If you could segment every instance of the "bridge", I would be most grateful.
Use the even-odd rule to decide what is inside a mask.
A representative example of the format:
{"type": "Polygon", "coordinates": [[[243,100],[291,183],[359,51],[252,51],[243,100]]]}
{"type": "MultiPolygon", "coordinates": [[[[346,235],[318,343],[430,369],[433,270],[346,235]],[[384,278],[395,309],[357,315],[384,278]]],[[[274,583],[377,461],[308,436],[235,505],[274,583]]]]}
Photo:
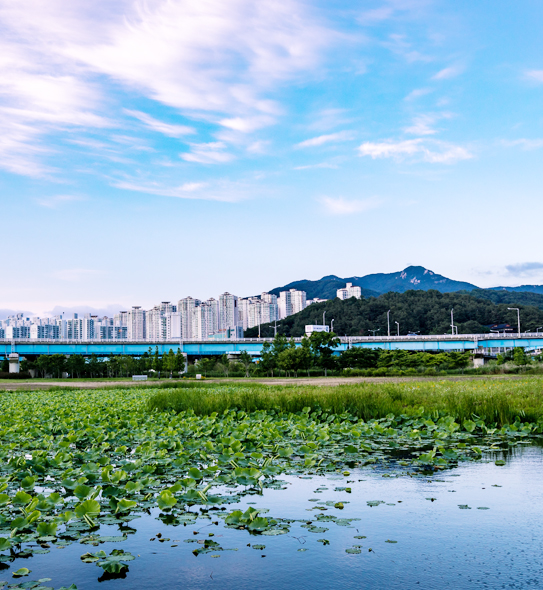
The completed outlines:
{"type": "MultiPolygon", "coordinates": [[[[150,349],[153,354],[157,348],[160,355],[167,353],[172,349],[175,354],[179,350],[190,357],[236,355],[244,351],[255,357],[260,356],[264,342],[271,342],[272,339],[245,338],[233,340],[184,341],[178,339],[165,341],[81,340],[62,340],[28,339],[12,340],[0,339],[0,357],[15,353],[25,357],[56,354],[89,356],[93,354],[103,357],[119,355],[141,356],[150,349]]],[[[382,337],[341,337],[339,346],[335,350],[339,352],[354,347],[433,352],[468,351],[483,353],[498,349],[522,347],[528,350],[543,349],[543,333],[523,333],[517,334],[418,335],[382,337]]],[[[301,345],[301,338],[295,338],[296,345],[301,345]]]]}

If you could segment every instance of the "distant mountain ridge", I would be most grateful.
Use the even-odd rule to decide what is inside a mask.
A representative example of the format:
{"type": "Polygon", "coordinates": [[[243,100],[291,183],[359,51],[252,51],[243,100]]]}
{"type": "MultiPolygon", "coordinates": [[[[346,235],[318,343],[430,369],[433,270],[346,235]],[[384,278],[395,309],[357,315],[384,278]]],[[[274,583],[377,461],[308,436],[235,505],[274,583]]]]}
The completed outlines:
{"type": "Polygon", "coordinates": [[[317,281],[304,280],[292,282],[285,286],[273,289],[269,292],[278,295],[282,290],[297,289],[306,291],[308,299],[318,298],[329,299],[336,297],[336,291],[348,282],[361,287],[363,297],[377,296],[389,292],[397,292],[401,293],[411,290],[428,290],[433,289],[443,293],[462,291],[471,291],[479,288],[470,283],[447,278],[421,266],[410,266],[401,271],[393,273],[380,273],[357,277],[340,278],[335,275],[328,275],[317,281]]]}

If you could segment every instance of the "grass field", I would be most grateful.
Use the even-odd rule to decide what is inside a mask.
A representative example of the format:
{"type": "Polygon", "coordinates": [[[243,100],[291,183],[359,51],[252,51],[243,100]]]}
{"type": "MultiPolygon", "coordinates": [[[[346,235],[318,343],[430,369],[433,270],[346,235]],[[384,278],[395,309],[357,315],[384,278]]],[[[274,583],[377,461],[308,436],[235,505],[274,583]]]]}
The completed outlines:
{"type": "Polygon", "coordinates": [[[259,410],[275,410],[296,413],[308,407],[314,409],[318,408],[336,414],[348,413],[364,420],[384,418],[389,414],[451,416],[458,421],[476,418],[499,427],[513,423],[519,418],[521,422],[534,422],[543,421],[543,378],[528,377],[524,379],[499,381],[492,380],[451,382],[443,381],[388,383],[367,383],[340,385],[333,387],[304,385],[300,386],[274,386],[258,384],[249,384],[236,387],[226,385],[218,389],[216,384],[207,386],[195,383],[181,383],[178,388],[159,391],[150,398],[147,406],[152,410],[173,410],[177,412],[192,410],[197,415],[208,415],[214,412],[220,413],[233,408],[250,413],[259,410]]]}

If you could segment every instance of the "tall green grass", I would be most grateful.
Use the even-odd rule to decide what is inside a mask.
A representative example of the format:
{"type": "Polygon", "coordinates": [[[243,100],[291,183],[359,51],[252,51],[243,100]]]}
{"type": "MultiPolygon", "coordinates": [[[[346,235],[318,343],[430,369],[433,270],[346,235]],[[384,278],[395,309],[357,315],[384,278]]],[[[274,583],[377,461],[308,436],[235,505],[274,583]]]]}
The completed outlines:
{"type": "Polygon", "coordinates": [[[528,378],[518,381],[436,382],[385,384],[366,383],[342,385],[333,387],[299,386],[271,386],[252,384],[217,388],[213,385],[176,389],[165,389],[151,396],[147,404],[150,411],[192,411],[197,415],[208,415],[214,412],[220,413],[232,409],[242,410],[249,413],[260,410],[298,413],[307,407],[335,414],[348,413],[364,420],[383,418],[391,413],[395,415],[427,415],[436,417],[446,415],[461,421],[477,416],[488,424],[504,425],[514,423],[518,416],[522,422],[534,422],[543,421],[543,379],[528,378]]]}

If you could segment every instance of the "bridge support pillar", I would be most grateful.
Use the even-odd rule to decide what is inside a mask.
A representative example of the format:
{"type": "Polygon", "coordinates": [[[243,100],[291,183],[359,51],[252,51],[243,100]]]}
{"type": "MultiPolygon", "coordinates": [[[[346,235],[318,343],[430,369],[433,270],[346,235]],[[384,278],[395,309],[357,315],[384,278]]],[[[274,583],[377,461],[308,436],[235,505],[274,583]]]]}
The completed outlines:
{"type": "Polygon", "coordinates": [[[17,353],[10,353],[8,357],[9,365],[9,373],[20,373],[19,354],[17,353]]]}

